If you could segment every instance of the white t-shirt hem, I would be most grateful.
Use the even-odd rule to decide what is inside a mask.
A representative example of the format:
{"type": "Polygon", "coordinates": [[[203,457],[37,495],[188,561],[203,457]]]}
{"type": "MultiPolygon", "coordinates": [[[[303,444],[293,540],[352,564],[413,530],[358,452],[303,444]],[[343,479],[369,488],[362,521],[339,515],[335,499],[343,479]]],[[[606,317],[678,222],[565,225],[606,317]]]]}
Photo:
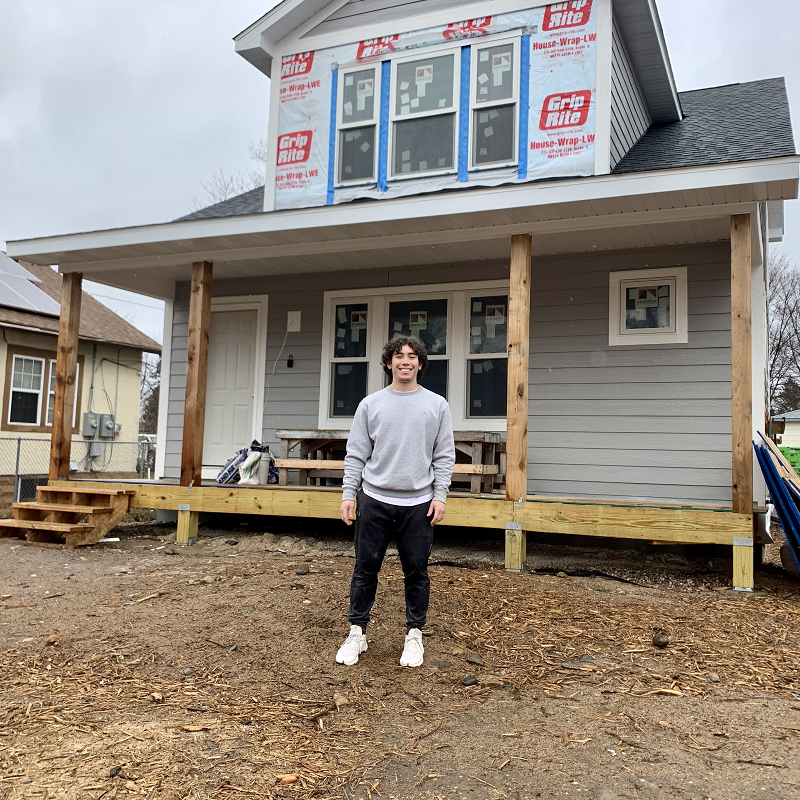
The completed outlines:
{"type": "Polygon", "coordinates": [[[362,491],[370,497],[384,503],[399,506],[412,506],[424,503],[434,499],[434,492],[430,492],[422,496],[410,498],[404,498],[384,496],[373,492],[368,491],[362,487],[362,491]]]}

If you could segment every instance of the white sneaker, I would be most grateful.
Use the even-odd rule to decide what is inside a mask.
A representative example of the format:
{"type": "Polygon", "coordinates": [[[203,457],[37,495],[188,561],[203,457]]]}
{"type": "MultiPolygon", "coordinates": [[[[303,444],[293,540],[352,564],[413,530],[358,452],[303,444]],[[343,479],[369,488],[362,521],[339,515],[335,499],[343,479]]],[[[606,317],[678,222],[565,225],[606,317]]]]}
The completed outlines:
{"type": "Polygon", "coordinates": [[[348,636],[337,652],[336,657],[336,662],[345,665],[353,665],[358,662],[360,654],[366,651],[368,648],[366,637],[360,626],[352,625],[348,636]]]}
{"type": "Polygon", "coordinates": [[[404,649],[400,661],[400,666],[407,667],[417,667],[423,665],[424,649],[422,639],[422,632],[416,628],[412,628],[405,637],[404,649]]]}

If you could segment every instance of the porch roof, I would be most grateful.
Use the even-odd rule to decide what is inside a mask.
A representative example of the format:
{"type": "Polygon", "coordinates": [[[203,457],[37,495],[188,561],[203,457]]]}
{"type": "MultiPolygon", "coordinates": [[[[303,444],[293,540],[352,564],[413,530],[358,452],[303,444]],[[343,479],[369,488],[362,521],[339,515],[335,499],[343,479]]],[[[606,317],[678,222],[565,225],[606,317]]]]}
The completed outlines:
{"type": "Polygon", "coordinates": [[[754,211],[756,202],[797,198],[798,168],[783,80],[777,79],[683,93],[680,98],[690,112],[681,122],[653,126],[612,174],[437,193],[395,199],[264,213],[258,189],[170,223],[8,242],[8,255],[41,264],[58,264],[62,272],[81,271],[93,280],[155,296],[173,298],[175,282],[188,280],[192,261],[213,260],[215,279],[460,262],[508,258],[512,233],[533,233],[533,255],[585,252],[728,240],[730,233],[729,214],[754,211]]]}

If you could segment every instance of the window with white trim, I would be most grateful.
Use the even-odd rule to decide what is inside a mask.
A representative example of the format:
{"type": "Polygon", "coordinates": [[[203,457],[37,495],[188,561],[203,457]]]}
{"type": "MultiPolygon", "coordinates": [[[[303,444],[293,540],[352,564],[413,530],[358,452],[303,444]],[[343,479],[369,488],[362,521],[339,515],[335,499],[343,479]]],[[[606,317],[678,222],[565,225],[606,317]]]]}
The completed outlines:
{"type": "Polygon", "coordinates": [[[609,297],[609,346],[625,345],[687,343],[688,339],[687,271],[685,266],[665,269],[610,272],[609,297]]]}
{"type": "Polygon", "coordinates": [[[379,97],[379,82],[380,64],[339,71],[339,83],[337,159],[337,185],[343,185],[376,182],[377,169],[379,97]]]}
{"type": "Polygon", "coordinates": [[[456,143],[460,50],[455,48],[443,51],[439,47],[427,55],[399,58],[392,62],[392,87],[390,107],[391,141],[389,160],[389,175],[394,178],[412,177],[427,174],[441,174],[457,169],[457,152],[456,143]]]}
{"type": "Polygon", "coordinates": [[[9,424],[38,426],[40,419],[44,369],[44,360],[40,358],[14,355],[13,359],[12,378],[8,420],[9,424]]]}
{"type": "MultiPolygon", "coordinates": [[[[56,374],[56,365],[57,363],[55,359],[51,359],[50,362],[48,399],[45,424],[52,427],[55,396],[56,374]]],[[[76,427],[78,405],[75,401],[73,405],[72,427],[76,427]]],[[[76,371],[75,386],[79,386],[80,364],[76,364],[76,371]]]]}
{"type": "Polygon", "coordinates": [[[478,168],[517,164],[517,143],[518,139],[517,108],[519,96],[519,39],[510,39],[505,41],[476,44],[472,46],[471,61],[471,86],[470,99],[471,127],[470,168],[478,168]]]}
{"type": "Polygon", "coordinates": [[[395,335],[414,335],[427,346],[429,364],[419,384],[449,400],[455,425],[461,429],[504,430],[506,411],[508,281],[486,281],[478,283],[438,287],[403,287],[383,290],[369,289],[326,292],[324,319],[323,354],[319,423],[321,428],[347,428],[362,398],[382,388],[390,382],[383,372],[380,359],[384,344],[395,335]]]}

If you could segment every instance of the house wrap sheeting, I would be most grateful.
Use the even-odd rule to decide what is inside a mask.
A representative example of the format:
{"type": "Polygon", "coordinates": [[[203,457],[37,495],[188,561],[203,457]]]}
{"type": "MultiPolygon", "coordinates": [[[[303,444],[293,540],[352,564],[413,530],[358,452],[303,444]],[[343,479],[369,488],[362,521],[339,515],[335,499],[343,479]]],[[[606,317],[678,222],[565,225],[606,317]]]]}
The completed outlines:
{"type": "MultiPolygon", "coordinates": [[[[285,56],[282,60],[275,194],[276,210],[318,206],[364,198],[381,199],[473,185],[487,186],[552,178],[594,175],[594,151],[597,57],[597,18],[593,0],[573,0],[511,13],[458,22],[439,27],[285,56]],[[455,157],[438,175],[402,179],[387,177],[389,121],[415,108],[432,78],[420,65],[414,78],[397,85],[395,98],[389,88],[396,77],[382,58],[405,51],[412,56],[422,47],[419,58],[433,61],[442,54],[431,46],[463,41],[464,45],[456,50],[455,67],[458,74],[452,112],[457,118],[455,157]],[[470,93],[483,87],[471,86],[471,74],[478,66],[470,63],[472,39],[505,32],[520,35],[519,63],[504,62],[500,54],[491,53],[491,80],[509,67],[518,72],[517,148],[509,163],[480,168],[469,167],[469,124],[476,105],[470,102],[470,93]],[[341,186],[335,171],[337,119],[345,85],[338,80],[339,69],[363,64],[375,67],[375,79],[359,82],[356,101],[362,110],[365,102],[378,108],[375,139],[361,146],[378,150],[377,179],[359,186],[341,186]]],[[[485,119],[484,135],[491,136],[492,119],[485,119]]]]}

